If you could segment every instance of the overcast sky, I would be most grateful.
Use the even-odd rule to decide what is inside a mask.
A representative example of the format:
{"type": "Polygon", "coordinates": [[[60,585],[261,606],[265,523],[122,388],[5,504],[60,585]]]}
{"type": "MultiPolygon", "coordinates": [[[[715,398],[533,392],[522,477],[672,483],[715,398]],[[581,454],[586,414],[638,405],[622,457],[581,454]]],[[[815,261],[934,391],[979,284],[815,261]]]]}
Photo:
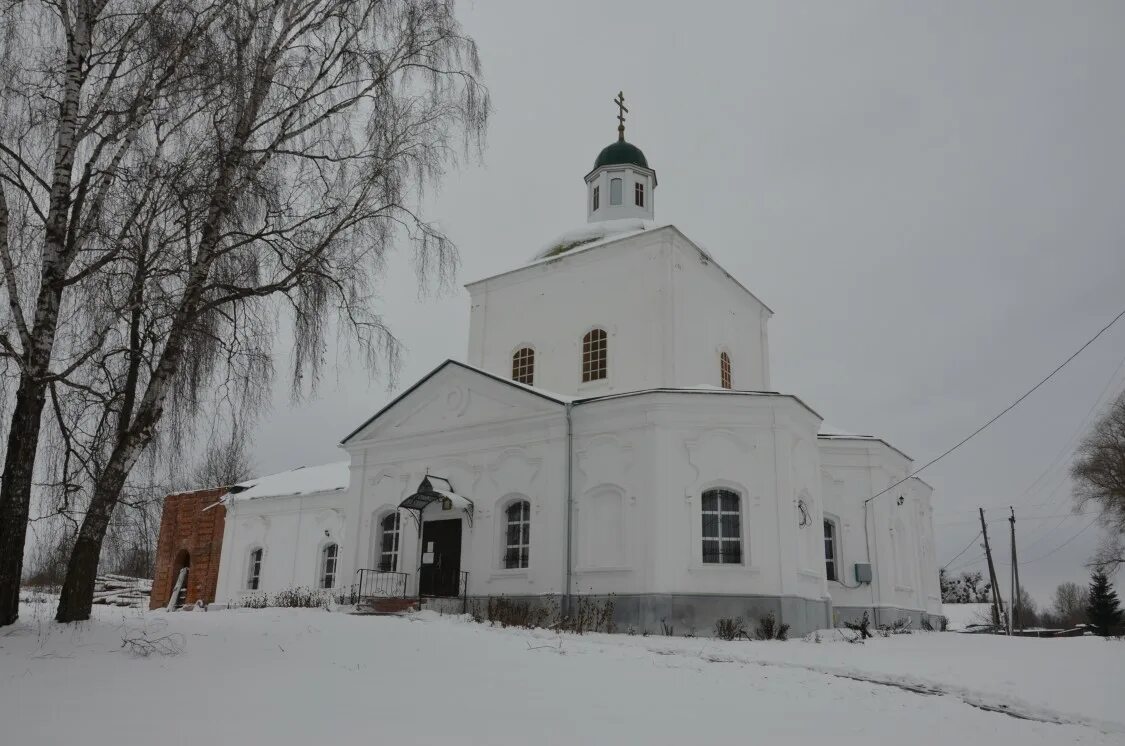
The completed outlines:
{"type": "MultiPolygon", "coordinates": [[[[380,309],[408,349],[395,391],[343,357],[329,367],[317,398],[292,406],[283,380],[254,434],[254,462],[261,473],[343,458],[337,441],[392,397],[446,358],[465,358],[469,297],[459,284],[519,265],[556,234],[585,223],[583,178],[598,151],[616,137],[613,95],[624,89],[630,111],[627,138],[642,148],[659,177],[655,220],[678,225],[775,311],[770,332],[773,388],[798,395],[833,424],[853,432],[879,434],[923,464],[962,438],[1034,384],[1125,307],[1125,43],[1125,4],[1118,2],[697,2],[479,0],[460,4],[464,27],[478,42],[495,108],[482,164],[471,163],[445,181],[428,210],[459,245],[462,262],[457,290],[443,298],[418,300],[408,263],[396,262],[382,287],[380,309]]],[[[1022,579],[1042,605],[1060,580],[1084,580],[1100,527],[1084,530],[1092,516],[1065,516],[1071,506],[1066,470],[1076,438],[1102,403],[1125,387],[1125,325],[1123,321],[1014,412],[922,476],[935,486],[935,528],[940,562],[944,564],[974,537],[977,505],[987,508],[995,551],[1008,558],[1007,505],[1018,510],[1022,579]]],[[[974,546],[950,567],[955,569],[982,553],[974,546]]]]}

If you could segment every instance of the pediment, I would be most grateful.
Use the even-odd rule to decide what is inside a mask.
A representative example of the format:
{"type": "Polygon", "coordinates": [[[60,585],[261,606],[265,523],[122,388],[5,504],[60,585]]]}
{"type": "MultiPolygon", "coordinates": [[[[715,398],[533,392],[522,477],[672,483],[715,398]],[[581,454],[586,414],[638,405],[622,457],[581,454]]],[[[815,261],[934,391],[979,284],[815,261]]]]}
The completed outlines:
{"type": "Polygon", "coordinates": [[[425,377],[373,417],[343,442],[350,443],[407,437],[495,423],[559,411],[562,403],[524,387],[450,360],[425,377]]]}

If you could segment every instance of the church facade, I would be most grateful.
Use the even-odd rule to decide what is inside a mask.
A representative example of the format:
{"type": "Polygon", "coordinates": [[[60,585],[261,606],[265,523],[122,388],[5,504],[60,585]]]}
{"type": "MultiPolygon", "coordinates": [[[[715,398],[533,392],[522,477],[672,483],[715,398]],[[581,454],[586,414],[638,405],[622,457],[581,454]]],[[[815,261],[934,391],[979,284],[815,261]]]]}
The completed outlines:
{"type": "Polygon", "coordinates": [[[472,599],[500,596],[564,604],[578,596],[613,599],[618,629],[709,633],[718,618],[741,616],[750,623],[771,613],[798,634],[868,616],[878,624],[909,617],[917,624],[941,611],[931,516],[932,487],[910,475],[912,460],[883,439],[826,428],[818,411],[797,396],[773,390],[767,332],[772,311],[675,226],[653,223],[656,174],[641,151],[624,140],[622,128],[585,177],[587,225],[553,243],[526,265],[466,285],[471,299],[467,362],[446,361],[343,439],[346,462],[252,480],[227,494],[217,600],[235,604],[242,595],[301,586],[339,588],[354,584],[375,594],[472,599]]]}

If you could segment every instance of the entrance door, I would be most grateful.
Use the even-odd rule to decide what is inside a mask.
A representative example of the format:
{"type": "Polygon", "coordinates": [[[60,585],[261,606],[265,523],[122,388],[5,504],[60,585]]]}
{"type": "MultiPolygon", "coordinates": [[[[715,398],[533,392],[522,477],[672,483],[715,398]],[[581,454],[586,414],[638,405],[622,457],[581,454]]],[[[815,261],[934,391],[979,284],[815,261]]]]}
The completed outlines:
{"type": "Polygon", "coordinates": [[[454,597],[459,595],[460,577],[461,531],[462,525],[460,519],[429,521],[423,523],[422,544],[424,554],[433,551],[432,563],[422,563],[420,575],[420,596],[454,597]]]}

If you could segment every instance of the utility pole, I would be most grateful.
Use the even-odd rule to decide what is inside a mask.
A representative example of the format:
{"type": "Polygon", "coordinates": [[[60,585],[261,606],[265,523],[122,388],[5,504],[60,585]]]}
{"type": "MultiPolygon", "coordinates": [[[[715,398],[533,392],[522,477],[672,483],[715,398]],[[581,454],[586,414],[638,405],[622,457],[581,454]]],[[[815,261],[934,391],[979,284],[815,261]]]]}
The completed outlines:
{"type": "Polygon", "coordinates": [[[1010,505],[1011,549],[1013,599],[1010,605],[1012,620],[1010,627],[1014,626],[1022,631],[1023,627],[1023,620],[1022,611],[1019,606],[1021,597],[1018,570],[1018,564],[1016,542],[1014,508],[1010,505]]]}
{"type": "Polygon", "coordinates": [[[997,579],[990,549],[985,518],[983,508],[979,508],[979,510],[990,581],[992,592],[993,606],[992,610],[993,622],[996,626],[1000,626],[1002,622],[1002,604],[997,579]]]}

